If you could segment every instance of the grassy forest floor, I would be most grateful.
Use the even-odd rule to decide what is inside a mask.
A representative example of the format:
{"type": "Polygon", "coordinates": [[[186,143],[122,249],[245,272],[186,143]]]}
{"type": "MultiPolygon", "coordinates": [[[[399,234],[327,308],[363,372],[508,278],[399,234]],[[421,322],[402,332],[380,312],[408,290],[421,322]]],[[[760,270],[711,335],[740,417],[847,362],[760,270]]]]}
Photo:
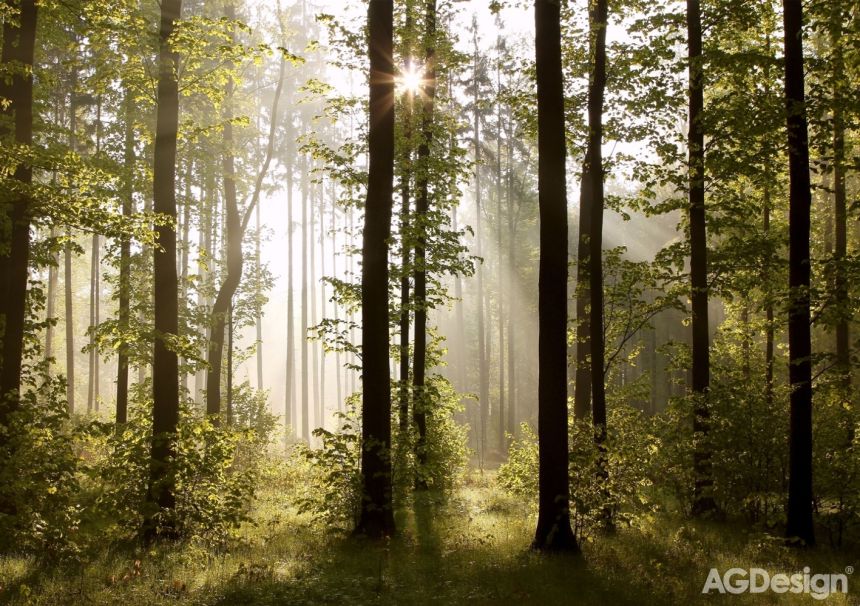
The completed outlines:
{"type": "Polygon", "coordinates": [[[341,532],[327,531],[290,507],[288,499],[272,486],[259,496],[252,523],[241,528],[241,540],[226,553],[217,553],[191,545],[164,545],[147,550],[131,547],[107,546],[76,566],[48,567],[26,558],[0,558],[0,604],[120,604],[124,606],[175,604],[225,605],[410,604],[593,604],[597,605],[730,603],[735,604],[860,604],[860,592],[849,584],[850,593],[820,602],[805,594],[701,595],[709,568],[762,567],[774,572],[794,571],[809,565],[814,572],[840,573],[857,563],[857,554],[823,548],[808,553],[791,550],[759,533],[753,534],[725,524],[691,522],[660,513],[641,528],[626,528],[584,543],[582,556],[540,556],[528,550],[535,518],[524,505],[500,493],[488,476],[473,475],[456,495],[443,504],[428,493],[397,516],[400,533],[382,546],[347,537],[341,532]]]}

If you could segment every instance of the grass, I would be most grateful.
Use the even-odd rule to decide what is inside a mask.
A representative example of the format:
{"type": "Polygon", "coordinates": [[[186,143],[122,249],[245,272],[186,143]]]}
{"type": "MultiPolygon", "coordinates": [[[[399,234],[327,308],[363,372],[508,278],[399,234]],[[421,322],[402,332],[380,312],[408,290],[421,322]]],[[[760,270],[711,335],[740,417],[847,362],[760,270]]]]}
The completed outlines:
{"type": "MultiPolygon", "coordinates": [[[[610,535],[599,535],[583,544],[581,556],[544,556],[528,550],[535,522],[529,507],[497,491],[490,476],[472,475],[460,491],[444,503],[432,494],[423,495],[397,514],[399,534],[381,545],[347,537],[343,532],[326,529],[294,511],[287,496],[269,488],[257,502],[253,523],[242,528],[236,545],[220,553],[193,544],[162,545],[146,551],[134,546],[105,546],[78,564],[52,568],[24,556],[0,558],[0,604],[157,606],[162,604],[239,605],[398,604],[557,604],[658,605],[727,603],[736,604],[818,604],[808,595],[780,594],[702,595],[701,591],[709,569],[762,567],[772,572],[791,572],[809,565],[814,573],[840,573],[857,563],[857,553],[820,548],[812,551],[791,550],[761,534],[725,524],[692,522],[660,513],[637,528],[623,528],[610,535]]],[[[849,576],[849,595],[832,595],[825,604],[860,604],[860,597],[849,576]]]]}

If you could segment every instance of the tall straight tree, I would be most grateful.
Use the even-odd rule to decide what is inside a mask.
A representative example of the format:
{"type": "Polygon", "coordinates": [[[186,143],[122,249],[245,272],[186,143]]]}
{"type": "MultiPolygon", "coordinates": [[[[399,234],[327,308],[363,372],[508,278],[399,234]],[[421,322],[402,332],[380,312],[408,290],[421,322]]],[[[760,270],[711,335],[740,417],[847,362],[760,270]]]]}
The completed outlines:
{"type": "Polygon", "coordinates": [[[578,547],[570,525],[569,500],[567,380],[566,340],[567,328],[567,240],[566,159],[562,65],[561,58],[560,0],[535,0],[535,32],[538,122],[538,175],[540,234],[538,305],[539,345],[538,366],[539,512],[533,547],[540,550],[555,551],[577,551],[578,547]]]}
{"type": "MultiPolygon", "coordinates": [[[[130,218],[133,211],[135,150],[134,151],[133,100],[131,93],[126,89],[124,103],[124,165],[122,207],[123,217],[130,218]]],[[[130,282],[131,244],[130,239],[123,234],[120,245],[120,263],[118,305],[118,318],[121,334],[126,335],[130,319],[130,282]]],[[[129,358],[128,345],[124,340],[118,349],[116,405],[116,422],[119,427],[127,422],[128,402],[129,358]]]]}
{"type": "Polygon", "coordinates": [[[425,381],[427,344],[426,247],[427,243],[426,230],[427,214],[429,210],[429,178],[433,129],[433,117],[436,88],[435,48],[436,24],[436,0],[426,0],[424,41],[425,53],[425,71],[423,83],[422,134],[417,153],[418,161],[416,216],[415,270],[414,275],[415,293],[414,300],[415,316],[413,356],[413,416],[417,430],[416,453],[418,468],[417,488],[427,488],[422,471],[426,463],[426,420],[428,403],[425,391],[425,381]]]}
{"type": "Polygon", "coordinates": [[[394,89],[393,40],[393,0],[370,0],[368,10],[370,76],[369,85],[369,128],[368,137],[369,159],[368,187],[364,218],[362,254],[361,302],[362,338],[362,444],[361,448],[362,498],[356,533],[379,539],[394,532],[390,451],[391,441],[391,389],[389,371],[388,244],[391,228],[394,162],[394,89]]]}
{"type": "Polygon", "coordinates": [[[588,268],[590,303],[589,317],[590,377],[592,397],[592,417],[596,442],[601,449],[601,455],[598,460],[598,474],[606,478],[606,463],[603,448],[606,438],[605,350],[604,329],[603,273],[602,254],[604,200],[604,170],[602,152],[604,95],[606,83],[606,32],[608,12],[607,0],[591,0],[589,11],[592,68],[588,92],[588,115],[589,133],[582,179],[582,193],[583,205],[591,208],[591,222],[589,231],[588,268]]]}
{"type": "MultiPolygon", "coordinates": [[[[479,432],[480,438],[478,452],[482,466],[486,450],[489,409],[489,374],[485,334],[485,330],[483,261],[477,267],[478,344],[480,428],[479,432]]],[[[483,247],[481,169],[481,155],[479,98],[480,94],[480,59],[477,28],[477,18],[473,18],[472,26],[473,30],[473,141],[475,164],[475,192],[476,224],[475,235],[477,256],[481,257],[483,247]]]]}
{"type": "Polygon", "coordinates": [[[694,431],[696,435],[694,450],[694,493],[692,510],[694,515],[704,515],[714,511],[716,507],[711,491],[713,482],[710,449],[708,442],[710,415],[708,396],[710,377],[708,307],[708,283],[704,169],[703,95],[702,33],[700,0],[687,0],[688,66],[689,95],[688,138],[688,201],[692,322],[692,389],[694,400],[694,431]]]}
{"type": "Polygon", "coordinates": [[[181,0],[161,0],[159,60],[153,178],[154,211],[168,220],[156,226],[158,245],[154,251],[154,328],[159,337],[155,340],[152,371],[153,393],[153,420],[151,444],[150,474],[147,491],[143,533],[147,539],[153,539],[161,530],[160,525],[170,521],[157,515],[163,510],[172,511],[175,506],[175,478],[171,469],[171,460],[175,454],[175,439],[179,414],[179,387],[178,356],[166,340],[178,333],[178,282],[176,256],[176,159],[179,101],[177,74],[178,54],[172,47],[170,39],[176,22],[181,13],[181,0]]]}
{"type": "MultiPolygon", "coordinates": [[[[0,233],[0,286],[4,295],[0,298],[0,328],[2,336],[2,350],[0,360],[0,429],[8,423],[10,414],[17,410],[19,402],[26,307],[28,271],[30,252],[30,229],[32,201],[27,190],[32,182],[32,167],[24,162],[15,166],[13,177],[21,186],[19,193],[4,192],[0,200],[3,224],[0,233]]],[[[36,30],[37,8],[35,0],[23,0],[16,2],[7,0],[3,29],[2,64],[6,73],[0,81],[0,97],[9,101],[0,107],[0,137],[4,144],[31,145],[33,130],[33,67],[36,30]]]]}
{"type": "Polygon", "coordinates": [[[811,194],[807,114],[805,104],[803,46],[802,36],[803,12],[801,0],[783,0],[785,72],[785,95],[789,166],[789,288],[790,300],[788,321],[790,402],[789,471],[789,486],[786,533],[788,537],[798,539],[808,546],[815,545],[812,511],[812,397],[810,307],[810,228],[811,194]]]}

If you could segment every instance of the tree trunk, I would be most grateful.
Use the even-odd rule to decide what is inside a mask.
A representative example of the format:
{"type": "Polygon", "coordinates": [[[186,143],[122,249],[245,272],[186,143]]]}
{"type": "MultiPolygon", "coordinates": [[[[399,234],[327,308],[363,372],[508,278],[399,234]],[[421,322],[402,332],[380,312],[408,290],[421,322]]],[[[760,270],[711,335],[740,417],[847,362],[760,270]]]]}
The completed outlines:
{"type": "MultiPolygon", "coordinates": [[[[3,194],[1,200],[4,227],[0,244],[0,286],[3,290],[0,306],[0,324],[3,328],[2,337],[2,353],[0,359],[0,428],[8,424],[10,415],[18,410],[20,393],[26,314],[28,269],[30,253],[30,229],[32,201],[26,191],[32,183],[32,166],[21,164],[15,167],[13,178],[21,184],[25,192],[18,195],[3,194]]],[[[37,7],[35,0],[20,0],[17,23],[7,14],[3,24],[2,65],[16,65],[12,72],[0,80],[0,96],[9,101],[0,108],[0,137],[6,145],[12,137],[15,144],[26,146],[32,145],[33,123],[33,83],[32,68],[34,59],[37,7]]],[[[0,429],[0,446],[8,439],[0,429]]]]}
{"type": "MultiPolygon", "coordinates": [[[[68,228],[66,232],[67,240],[64,250],[64,276],[66,355],[67,404],[70,415],[75,413],[75,337],[72,277],[72,233],[68,228]]],[[[70,149],[74,154],[77,150],[77,116],[76,91],[78,79],[77,66],[73,65],[72,69],[70,98],[69,145],[70,149]]]]}
{"type": "MultiPolygon", "coordinates": [[[[401,203],[400,218],[401,254],[400,303],[399,332],[399,399],[398,410],[399,430],[404,434],[409,428],[409,370],[410,366],[409,345],[410,315],[410,276],[409,272],[411,255],[410,236],[410,210],[412,163],[411,143],[412,95],[411,91],[406,91],[404,104],[406,108],[403,120],[405,124],[404,146],[402,162],[404,167],[401,185],[401,203]]],[[[407,63],[407,69],[411,69],[411,65],[407,63]]],[[[407,12],[407,19],[411,16],[407,12]]]]}
{"type": "MultiPolygon", "coordinates": [[[[502,131],[501,108],[501,55],[497,64],[497,92],[496,111],[497,115],[496,158],[496,218],[497,246],[496,255],[498,306],[498,388],[499,392],[498,405],[499,452],[504,453],[506,449],[505,428],[506,424],[505,407],[505,344],[504,299],[509,295],[503,291],[503,240],[502,217],[503,213],[502,204],[502,166],[501,153],[502,131]]],[[[496,48],[501,49],[500,40],[496,48]]]]}
{"type": "MultiPolygon", "coordinates": [[[[129,326],[130,312],[130,268],[131,244],[129,236],[122,236],[120,244],[120,264],[118,310],[119,328],[122,338],[118,351],[116,405],[116,422],[118,426],[124,425],[128,419],[129,350],[126,338],[129,326]]],[[[124,103],[125,107],[124,174],[124,185],[122,201],[122,214],[127,219],[131,217],[133,210],[134,178],[134,164],[135,160],[133,114],[134,103],[130,92],[126,89],[124,103]]]]}
{"type": "Polygon", "coordinates": [[[803,20],[801,0],[783,0],[785,63],[785,96],[788,138],[789,172],[789,284],[790,295],[789,318],[789,376],[791,388],[789,487],[786,533],[788,537],[798,539],[810,547],[815,543],[812,515],[812,408],[810,306],[810,223],[811,197],[807,119],[804,95],[804,77],[802,27],[803,20]]]}
{"type": "Polygon", "coordinates": [[[369,151],[368,187],[363,230],[361,295],[362,299],[362,438],[361,457],[362,479],[362,501],[356,533],[379,539],[394,533],[390,455],[391,435],[391,389],[388,365],[389,349],[388,276],[388,240],[391,228],[394,152],[394,67],[392,63],[393,51],[393,0],[370,0],[368,11],[370,68],[369,125],[368,141],[369,151]]]}
{"type": "MultiPolygon", "coordinates": [[[[601,485],[601,491],[608,478],[608,464],[605,444],[607,436],[607,418],[605,384],[605,341],[602,252],[604,200],[604,170],[602,154],[603,116],[604,95],[606,83],[606,34],[608,6],[606,0],[595,0],[589,11],[590,36],[593,44],[593,71],[588,92],[588,113],[589,133],[586,159],[583,171],[583,182],[589,182],[582,190],[592,197],[585,205],[591,208],[591,222],[589,232],[588,271],[590,302],[589,322],[590,362],[591,366],[592,418],[595,442],[598,450],[597,472],[601,485]]],[[[602,522],[605,527],[612,528],[612,510],[608,507],[601,512],[602,522]]]]}
{"type": "Polygon", "coordinates": [[[483,246],[482,213],[480,126],[479,103],[479,54],[477,34],[475,29],[474,39],[473,72],[473,142],[475,157],[475,191],[476,225],[475,237],[476,241],[476,256],[481,258],[477,268],[478,342],[479,384],[480,430],[480,442],[478,448],[478,452],[482,468],[486,455],[487,433],[489,410],[489,376],[486,345],[484,307],[485,303],[482,250],[483,246]]]}
{"type": "Polygon", "coordinates": [[[425,389],[427,335],[426,260],[427,230],[427,216],[429,209],[430,150],[432,145],[434,104],[436,91],[435,42],[436,32],[436,0],[426,0],[425,25],[425,68],[423,92],[422,125],[422,137],[417,151],[418,165],[417,181],[418,197],[416,201],[416,234],[414,280],[415,287],[414,300],[415,318],[413,356],[413,417],[417,431],[416,451],[417,469],[416,488],[423,489],[427,487],[424,467],[427,461],[426,444],[426,418],[431,409],[425,389]]]}
{"type": "Polygon", "coordinates": [[[692,510],[694,515],[708,515],[717,508],[712,495],[711,453],[708,438],[710,422],[709,390],[710,374],[709,352],[707,251],[704,170],[704,137],[702,121],[703,103],[703,74],[701,10],[699,0],[687,0],[689,103],[688,147],[690,278],[691,279],[692,389],[694,400],[694,490],[692,510]]]}
{"type": "Polygon", "coordinates": [[[569,500],[566,336],[567,332],[567,222],[564,107],[559,2],[551,0],[535,0],[535,33],[538,117],[538,173],[540,237],[539,284],[538,291],[539,355],[538,402],[539,475],[539,504],[538,519],[533,548],[550,551],[576,551],[578,547],[570,525],[569,500]]]}
{"type": "Polygon", "coordinates": [[[175,477],[171,467],[171,461],[175,454],[175,438],[179,414],[179,401],[178,356],[168,345],[166,337],[178,335],[178,290],[176,264],[176,194],[175,190],[176,170],[176,153],[179,105],[178,84],[176,74],[178,55],[169,45],[175,22],[181,15],[181,0],[161,0],[161,16],[153,184],[154,211],[164,216],[170,223],[156,226],[158,246],[154,251],[154,290],[155,330],[159,336],[155,342],[153,361],[153,421],[151,447],[150,476],[147,491],[148,505],[144,522],[144,537],[151,539],[164,530],[172,532],[171,520],[160,520],[156,514],[163,510],[172,511],[175,506],[175,477]]]}
{"type": "Polygon", "coordinates": [[[832,49],[833,81],[833,167],[835,247],[834,254],[835,274],[834,279],[835,301],[838,311],[838,320],[836,326],[836,365],[843,397],[850,403],[851,388],[850,331],[851,313],[845,264],[847,252],[847,218],[845,164],[845,139],[844,94],[845,84],[844,61],[842,46],[842,11],[840,2],[834,2],[834,6],[831,10],[830,36],[832,49]]]}

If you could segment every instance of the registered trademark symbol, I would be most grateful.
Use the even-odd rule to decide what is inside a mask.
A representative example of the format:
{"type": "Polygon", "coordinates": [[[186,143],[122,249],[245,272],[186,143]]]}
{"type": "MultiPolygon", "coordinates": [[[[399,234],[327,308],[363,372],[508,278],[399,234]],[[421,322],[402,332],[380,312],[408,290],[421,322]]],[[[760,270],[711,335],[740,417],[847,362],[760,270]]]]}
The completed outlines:
{"type": "Polygon", "coordinates": [[[854,567],[849,565],[845,569],[845,573],[850,575],[854,573],[854,567]]]}

